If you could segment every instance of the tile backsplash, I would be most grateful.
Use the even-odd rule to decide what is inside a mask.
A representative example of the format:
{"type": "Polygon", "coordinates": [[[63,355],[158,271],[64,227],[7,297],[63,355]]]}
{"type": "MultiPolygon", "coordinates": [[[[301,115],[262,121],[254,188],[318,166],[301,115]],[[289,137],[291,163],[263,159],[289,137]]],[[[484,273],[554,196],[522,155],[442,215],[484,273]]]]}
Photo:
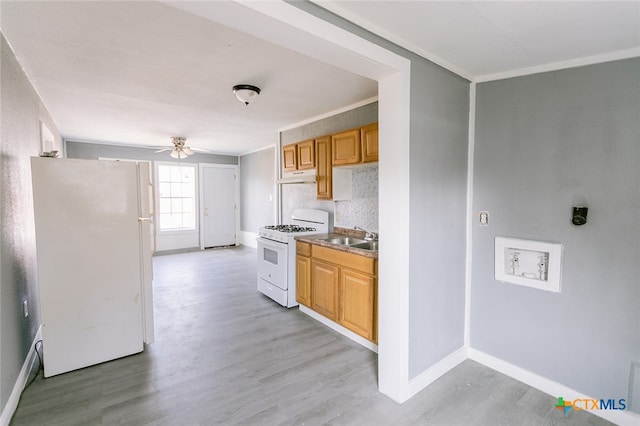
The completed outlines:
{"type": "Polygon", "coordinates": [[[352,196],[351,200],[339,201],[334,201],[334,226],[346,228],[351,228],[358,226],[371,231],[378,231],[378,168],[377,163],[369,167],[360,167],[352,169],[352,196]]]}
{"type": "Polygon", "coordinates": [[[315,183],[309,184],[290,184],[282,185],[282,223],[287,224],[291,224],[291,217],[294,210],[298,208],[323,210],[333,214],[333,201],[317,200],[315,183]]]}
{"type": "Polygon", "coordinates": [[[306,208],[323,210],[332,213],[334,226],[345,228],[361,227],[370,231],[378,232],[378,163],[372,163],[371,165],[361,166],[351,169],[352,175],[352,195],[351,200],[337,201],[316,200],[316,184],[302,184],[282,185],[282,203],[283,223],[290,223],[293,210],[297,208],[306,208]]]}

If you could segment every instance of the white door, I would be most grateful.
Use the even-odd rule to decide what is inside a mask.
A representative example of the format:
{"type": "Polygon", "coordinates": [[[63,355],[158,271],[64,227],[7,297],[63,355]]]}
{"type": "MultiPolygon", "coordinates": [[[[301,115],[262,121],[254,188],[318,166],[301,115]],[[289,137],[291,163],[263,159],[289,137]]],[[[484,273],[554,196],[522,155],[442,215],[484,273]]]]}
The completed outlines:
{"type": "Polygon", "coordinates": [[[209,165],[202,165],[202,179],[203,237],[203,244],[204,248],[232,245],[236,245],[236,167],[229,167],[209,165]]]}

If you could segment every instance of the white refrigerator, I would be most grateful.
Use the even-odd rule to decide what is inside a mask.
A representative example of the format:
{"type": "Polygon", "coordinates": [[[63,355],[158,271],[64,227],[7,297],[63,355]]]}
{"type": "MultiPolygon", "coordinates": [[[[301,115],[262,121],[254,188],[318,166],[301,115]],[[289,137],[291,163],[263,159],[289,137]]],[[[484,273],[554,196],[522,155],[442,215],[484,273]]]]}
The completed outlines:
{"type": "Polygon", "coordinates": [[[152,343],[154,339],[152,281],[152,259],[153,225],[151,213],[153,194],[147,163],[33,157],[31,162],[36,236],[37,269],[42,327],[44,376],[48,377],[144,351],[144,343],[152,343]]]}

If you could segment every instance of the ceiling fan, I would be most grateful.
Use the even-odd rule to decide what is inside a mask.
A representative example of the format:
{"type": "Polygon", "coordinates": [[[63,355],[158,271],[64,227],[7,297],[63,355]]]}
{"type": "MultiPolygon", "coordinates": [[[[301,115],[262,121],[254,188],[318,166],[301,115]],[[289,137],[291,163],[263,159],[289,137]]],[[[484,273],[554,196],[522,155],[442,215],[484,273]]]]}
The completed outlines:
{"type": "Polygon", "coordinates": [[[167,151],[171,151],[170,156],[173,158],[180,159],[188,157],[190,155],[194,154],[194,150],[196,152],[208,153],[211,151],[204,149],[186,146],[186,138],[182,137],[172,137],[173,147],[163,148],[154,152],[158,153],[167,151]]]}

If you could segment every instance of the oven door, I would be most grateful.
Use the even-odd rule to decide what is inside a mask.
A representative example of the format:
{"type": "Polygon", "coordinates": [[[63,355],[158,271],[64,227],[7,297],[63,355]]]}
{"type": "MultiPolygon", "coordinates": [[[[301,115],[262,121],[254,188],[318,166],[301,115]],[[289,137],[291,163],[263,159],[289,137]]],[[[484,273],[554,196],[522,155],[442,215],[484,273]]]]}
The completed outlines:
{"type": "Polygon", "coordinates": [[[287,290],[288,250],[288,244],[263,238],[257,238],[258,256],[257,267],[258,277],[284,290],[287,290]]]}

